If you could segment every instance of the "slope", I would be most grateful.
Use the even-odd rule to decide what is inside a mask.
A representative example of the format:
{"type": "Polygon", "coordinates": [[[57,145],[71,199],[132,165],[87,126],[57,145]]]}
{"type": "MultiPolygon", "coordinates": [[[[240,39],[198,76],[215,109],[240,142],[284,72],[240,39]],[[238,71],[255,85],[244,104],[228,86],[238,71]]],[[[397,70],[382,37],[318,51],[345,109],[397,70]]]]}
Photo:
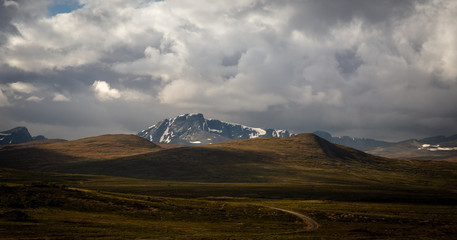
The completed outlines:
{"type": "Polygon", "coordinates": [[[360,151],[331,143],[312,134],[302,134],[287,138],[263,138],[233,141],[229,142],[198,147],[186,147],[163,149],[142,154],[110,159],[66,162],[59,164],[51,164],[35,168],[44,171],[51,171],[69,173],[97,174],[115,176],[159,180],[197,182],[280,183],[338,184],[342,185],[359,186],[397,187],[402,186],[406,188],[411,185],[427,188],[443,188],[447,189],[451,186],[457,186],[457,164],[452,163],[389,159],[370,155],[360,151]]]}
{"type": "Polygon", "coordinates": [[[0,150],[0,165],[4,167],[24,169],[39,169],[57,164],[82,161],[97,161],[147,153],[161,149],[157,145],[137,136],[133,135],[115,134],[117,135],[105,135],[77,140],[72,141],[56,142],[48,144],[36,145],[26,145],[22,147],[18,147],[11,149],[4,149],[0,150]]]}
{"type": "Polygon", "coordinates": [[[7,149],[11,149],[24,147],[36,145],[50,144],[52,143],[63,142],[67,140],[61,139],[42,139],[44,140],[39,140],[22,143],[15,144],[1,145],[0,146],[0,150],[7,149]]]}
{"type": "Polygon", "coordinates": [[[368,153],[379,156],[393,158],[417,159],[426,160],[434,160],[457,161],[457,141],[455,140],[451,141],[439,142],[435,144],[425,143],[421,140],[409,140],[402,142],[389,146],[375,148],[367,150],[367,154],[368,153]]]}
{"type": "Polygon", "coordinates": [[[340,137],[333,136],[329,133],[324,131],[316,131],[313,133],[320,137],[325,139],[330,142],[346,146],[360,150],[364,150],[377,147],[383,147],[392,145],[393,143],[367,138],[356,138],[348,136],[344,136],[340,137]]]}

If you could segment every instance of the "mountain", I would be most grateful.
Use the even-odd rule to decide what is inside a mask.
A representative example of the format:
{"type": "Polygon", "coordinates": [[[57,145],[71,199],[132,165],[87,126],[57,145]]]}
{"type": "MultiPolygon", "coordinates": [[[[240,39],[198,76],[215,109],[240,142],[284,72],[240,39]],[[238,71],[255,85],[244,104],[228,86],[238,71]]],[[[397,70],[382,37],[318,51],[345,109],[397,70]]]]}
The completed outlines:
{"type": "Polygon", "coordinates": [[[43,140],[47,139],[45,137],[41,135],[34,137],[31,136],[27,128],[25,127],[18,127],[5,131],[0,132],[0,145],[14,144],[18,144],[25,143],[33,141],[43,140]]]}
{"type": "Polygon", "coordinates": [[[249,139],[261,137],[288,137],[292,135],[289,131],[285,130],[266,129],[250,127],[238,124],[225,122],[213,119],[207,119],[200,113],[195,113],[191,114],[185,114],[172,118],[165,119],[146,129],[138,133],[138,136],[145,138],[152,142],[157,142],[184,145],[201,145],[241,139],[249,139]]]}
{"type": "Polygon", "coordinates": [[[438,160],[453,161],[457,162],[457,134],[449,137],[441,136],[430,137],[417,140],[418,139],[413,139],[400,142],[387,146],[383,146],[370,149],[367,149],[366,152],[375,155],[392,158],[406,158],[410,159],[433,160],[438,160]]]}
{"type": "Polygon", "coordinates": [[[440,135],[440,136],[429,137],[420,139],[411,139],[398,142],[388,142],[365,138],[355,138],[347,136],[339,137],[333,137],[330,133],[323,131],[317,131],[313,133],[330,142],[361,150],[373,155],[389,158],[411,159],[428,160],[440,160],[453,161],[457,162],[457,135],[453,135],[448,137],[440,135]]]}
{"type": "Polygon", "coordinates": [[[418,142],[420,142],[424,144],[431,144],[435,145],[438,144],[442,144],[446,142],[456,141],[457,139],[457,134],[448,137],[440,135],[440,136],[429,137],[418,140],[418,142]]]}
{"type": "Polygon", "coordinates": [[[333,137],[330,133],[323,131],[317,131],[313,133],[325,139],[330,142],[346,146],[360,150],[365,150],[378,147],[383,147],[392,145],[394,143],[377,140],[368,138],[355,138],[347,136],[339,137],[333,137]]]}

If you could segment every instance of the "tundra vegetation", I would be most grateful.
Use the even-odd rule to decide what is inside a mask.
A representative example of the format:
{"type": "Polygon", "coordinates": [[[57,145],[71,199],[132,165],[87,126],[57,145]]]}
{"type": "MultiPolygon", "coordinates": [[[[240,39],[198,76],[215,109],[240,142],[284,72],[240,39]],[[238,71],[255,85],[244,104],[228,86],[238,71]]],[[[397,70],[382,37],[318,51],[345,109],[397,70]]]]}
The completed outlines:
{"type": "Polygon", "coordinates": [[[0,239],[336,239],[457,239],[457,164],[449,162],[387,159],[370,155],[342,146],[331,144],[311,134],[281,139],[270,138],[235,141],[198,147],[163,147],[145,142],[134,136],[112,135],[82,140],[1,150],[0,187],[0,239]],[[290,210],[310,217],[320,225],[317,229],[310,229],[309,224],[298,216],[271,207],[290,210]],[[120,158],[115,155],[123,148],[127,149],[120,158]]]}

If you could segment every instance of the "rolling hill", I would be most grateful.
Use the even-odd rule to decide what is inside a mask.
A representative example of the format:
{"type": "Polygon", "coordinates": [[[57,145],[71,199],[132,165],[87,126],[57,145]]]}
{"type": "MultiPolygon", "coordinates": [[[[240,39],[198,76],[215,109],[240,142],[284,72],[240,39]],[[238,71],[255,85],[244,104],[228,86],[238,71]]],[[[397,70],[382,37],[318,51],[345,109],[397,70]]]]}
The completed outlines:
{"type": "Polygon", "coordinates": [[[261,138],[245,140],[239,140],[197,147],[162,148],[141,138],[130,135],[107,135],[91,138],[1,151],[2,160],[0,166],[24,169],[73,173],[98,174],[149,179],[189,181],[212,182],[261,182],[313,180],[323,178],[328,181],[336,176],[336,172],[343,174],[345,179],[351,179],[350,174],[342,173],[339,168],[346,168],[353,164],[357,165],[366,162],[373,164],[386,161],[382,158],[375,157],[353,149],[332,144],[314,134],[302,134],[293,137],[285,138],[261,138]]]}
{"type": "Polygon", "coordinates": [[[291,137],[283,138],[260,138],[234,141],[195,147],[180,147],[164,148],[133,135],[108,135],[72,141],[0,151],[0,167],[69,173],[95,174],[157,180],[197,182],[228,182],[293,183],[334,184],[391,186],[414,185],[425,187],[442,187],[457,186],[457,164],[451,163],[388,159],[371,155],[348,147],[333,144],[313,134],[302,134],[291,137]]]}
{"type": "Polygon", "coordinates": [[[105,135],[77,140],[71,141],[62,141],[52,142],[48,144],[29,145],[17,146],[10,149],[8,148],[0,150],[0,165],[3,167],[23,169],[32,169],[37,170],[46,167],[73,162],[88,161],[98,161],[117,158],[121,157],[147,153],[159,150],[159,146],[146,140],[133,135],[116,134],[118,135],[105,135]]]}

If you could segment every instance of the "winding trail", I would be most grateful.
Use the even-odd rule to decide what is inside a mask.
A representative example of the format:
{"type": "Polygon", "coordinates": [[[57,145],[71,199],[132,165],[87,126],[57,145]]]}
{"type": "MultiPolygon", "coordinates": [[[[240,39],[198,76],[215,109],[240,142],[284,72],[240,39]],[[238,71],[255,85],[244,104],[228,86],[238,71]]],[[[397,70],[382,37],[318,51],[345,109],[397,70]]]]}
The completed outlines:
{"type": "Polygon", "coordinates": [[[316,230],[319,226],[319,224],[315,221],[309,217],[300,213],[285,209],[269,206],[265,205],[261,205],[261,206],[277,210],[291,214],[296,216],[303,220],[307,225],[307,227],[303,229],[296,231],[298,232],[307,231],[311,231],[316,230]]]}

